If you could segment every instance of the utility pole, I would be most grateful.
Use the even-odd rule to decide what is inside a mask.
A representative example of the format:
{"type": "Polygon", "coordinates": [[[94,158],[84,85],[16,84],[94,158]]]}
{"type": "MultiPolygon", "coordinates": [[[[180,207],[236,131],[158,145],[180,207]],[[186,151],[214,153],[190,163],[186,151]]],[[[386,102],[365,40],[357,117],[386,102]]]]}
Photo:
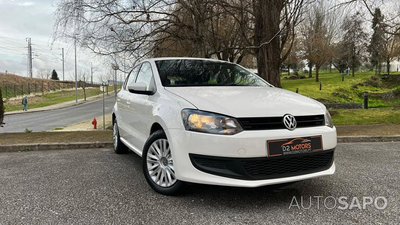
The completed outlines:
{"type": "Polygon", "coordinates": [[[75,66],[74,64],[75,70],[75,99],[77,104],[78,102],[78,91],[77,74],[77,45],[76,47],[77,41],[77,35],[78,23],[79,23],[78,19],[79,13],[76,8],[80,8],[80,2],[75,0],[73,1],[74,11],[74,17],[75,15],[74,24],[74,42],[75,60],[75,66]],[[78,5],[75,5],[76,4],[78,5]]]}
{"type": "Polygon", "coordinates": [[[26,40],[28,43],[28,75],[31,79],[32,77],[32,51],[31,42],[31,38],[26,38],[26,40]]]}
{"type": "Polygon", "coordinates": [[[78,94],[77,87],[78,89],[77,80],[77,59],[76,44],[76,33],[75,36],[74,42],[75,52],[75,99],[77,104],[78,102],[78,94]]]}
{"type": "Polygon", "coordinates": [[[92,64],[90,61],[90,70],[91,80],[91,84],[93,84],[93,75],[92,64]]]}
{"type": "Polygon", "coordinates": [[[62,67],[63,77],[63,81],[65,81],[64,76],[64,48],[62,48],[62,67]]]}

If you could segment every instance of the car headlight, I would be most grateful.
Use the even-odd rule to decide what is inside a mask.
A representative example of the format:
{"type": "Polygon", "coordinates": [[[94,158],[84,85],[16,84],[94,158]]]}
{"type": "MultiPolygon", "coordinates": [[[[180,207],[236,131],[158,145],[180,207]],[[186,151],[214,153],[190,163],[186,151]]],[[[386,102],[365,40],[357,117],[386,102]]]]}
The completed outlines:
{"type": "Polygon", "coordinates": [[[328,110],[326,110],[325,117],[325,125],[331,128],[333,128],[333,123],[330,113],[329,114],[328,110]]]}
{"type": "Polygon", "coordinates": [[[188,109],[183,109],[181,114],[186,131],[187,130],[200,132],[216,134],[222,134],[231,135],[236,134],[242,131],[242,128],[236,119],[229,117],[217,114],[202,111],[198,110],[188,109]]]}

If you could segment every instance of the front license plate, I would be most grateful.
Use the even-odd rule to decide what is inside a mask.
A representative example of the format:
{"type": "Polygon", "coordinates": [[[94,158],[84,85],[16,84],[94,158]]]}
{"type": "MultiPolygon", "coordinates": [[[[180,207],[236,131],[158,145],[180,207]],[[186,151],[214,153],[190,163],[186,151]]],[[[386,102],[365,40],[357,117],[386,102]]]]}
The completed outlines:
{"type": "Polygon", "coordinates": [[[322,137],[320,136],[315,136],[311,137],[304,137],[288,139],[273,140],[267,141],[267,145],[268,155],[270,157],[295,154],[306,153],[317,151],[321,151],[323,150],[322,143],[322,137]]]}

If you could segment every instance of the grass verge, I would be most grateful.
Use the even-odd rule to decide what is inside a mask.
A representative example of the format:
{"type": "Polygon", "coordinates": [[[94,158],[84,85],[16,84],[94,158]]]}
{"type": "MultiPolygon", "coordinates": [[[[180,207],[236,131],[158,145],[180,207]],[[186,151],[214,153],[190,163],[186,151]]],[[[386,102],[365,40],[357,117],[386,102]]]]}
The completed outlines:
{"type": "MultiPolygon", "coordinates": [[[[56,104],[75,100],[75,90],[65,90],[51,93],[47,93],[43,95],[32,96],[28,96],[28,109],[40,108],[43,107],[56,104]]],[[[5,111],[10,112],[20,110],[22,109],[21,100],[19,99],[15,99],[13,100],[7,100],[5,103],[5,111]]],[[[86,88],[86,97],[98,96],[102,95],[102,91],[98,88],[86,88]]],[[[82,89],[78,89],[78,99],[84,99],[84,93],[82,89]]],[[[113,95],[113,87],[109,87],[108,93],[113,95]]]]}
{"type": "Polygon", "coordinates": [[[0,133],[0,145],[8,145],[17,143],[20,144],[46,143],[60,143],[83,142],[95,142],[99,141],[106,142],[112,142],[112,131],[108,130],[104,131],[83,131],[61,132],[43,132],[21,133],[0,133]]]}
{"type": "Polygon", "coordinates": [[[360,109],[338,109],[331,112],[333,121],[335,125],[355,125],[372,124],[391,123],[400,124],[400,110],[397,108],[388,107],[390,108],[382,108],[360,109]]]}

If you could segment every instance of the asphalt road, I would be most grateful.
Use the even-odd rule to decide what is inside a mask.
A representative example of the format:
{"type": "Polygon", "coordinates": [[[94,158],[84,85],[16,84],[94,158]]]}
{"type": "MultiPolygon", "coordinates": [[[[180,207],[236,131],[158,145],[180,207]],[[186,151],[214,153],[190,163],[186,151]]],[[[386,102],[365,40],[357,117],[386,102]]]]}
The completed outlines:
{"type": "Polygon", "coordinates": [[[339,144],[336,153],[337,172],[332,176],[299,182],[283,188],[267,187],[252,189],[196,185],[191,185],[185,194],[177,197],[170,197],[157,194],[150,189],[142,175],[141,160],[136,154],[117,155],[110,149],[77,150],[0,153],[0,224],[334,224],[400,224],[400,198],[400,142],[395,143],[371,143],[339,144]]]}
{"type": "MultiPolygon", "coordinates": [[[[57,128],[92,119],[96,117],[102,116],[103,112],[103,102],[101,98],[100,100],[92,101],[82,104],[80,104],[65,108],[46,111],[31,112],[18,114],[6,115],[4,119],[5,124],[3,128],[0,129],[0,132],[8,133],[15,132],[25,132],[25,128],[31,130],[34,132],[38,132],[50,130],[57,128]]],[[[112,108],[115,102],[115,96],[105,98],[105,113],[112,113],[112,108]]]]}

